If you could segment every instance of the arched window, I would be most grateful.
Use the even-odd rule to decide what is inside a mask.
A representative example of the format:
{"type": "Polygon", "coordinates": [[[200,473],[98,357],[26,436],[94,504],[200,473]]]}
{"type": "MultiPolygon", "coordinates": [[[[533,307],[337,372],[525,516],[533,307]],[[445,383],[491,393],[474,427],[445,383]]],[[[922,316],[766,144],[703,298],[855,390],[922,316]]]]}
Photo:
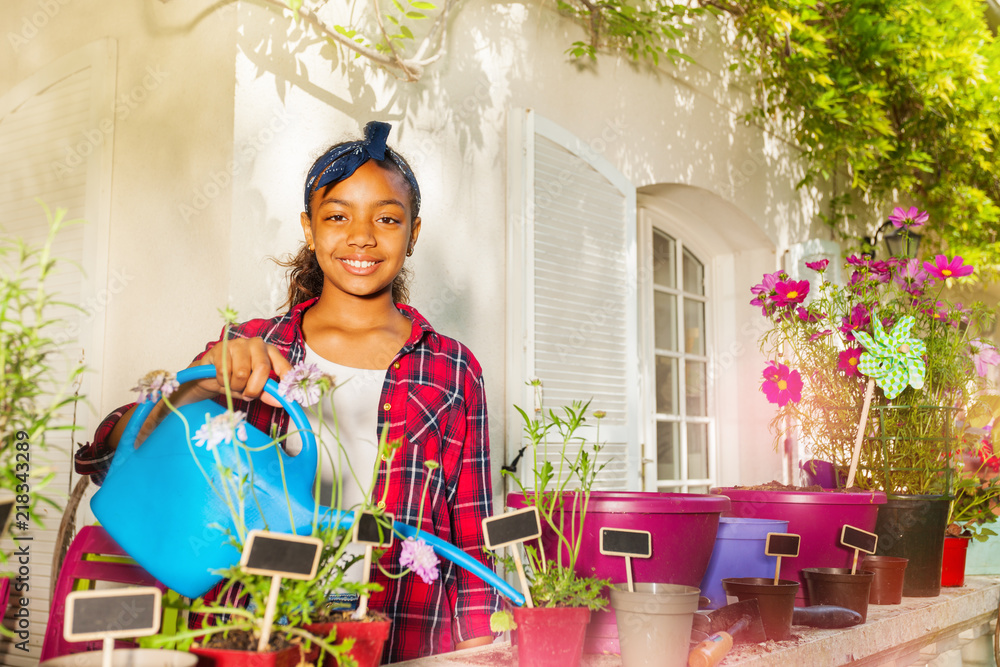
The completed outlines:
{"type": "Polygon", "coordinates": [[[704,492],[713,481],[714,446],[710,398],[706,317],[707,301],[705,264],[679,239],[654,226],[651,231],[652,268],[651,293],[653,307],[651,356],[654,361],[651,380],[655,401],[653,417],[656,441],[655,458],[657,490],[704,492]]]}

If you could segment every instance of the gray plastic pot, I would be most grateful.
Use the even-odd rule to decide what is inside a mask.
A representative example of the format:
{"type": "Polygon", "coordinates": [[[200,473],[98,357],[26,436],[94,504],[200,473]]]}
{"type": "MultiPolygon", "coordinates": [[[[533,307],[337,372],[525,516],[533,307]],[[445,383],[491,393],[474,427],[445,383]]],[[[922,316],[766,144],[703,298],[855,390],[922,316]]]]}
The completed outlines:
{"type": "MultiPolygon", "coordinates": [[[[114,649],[112,656],[112,667],[194,667],[198,661],[197,656],[180,651],[151,649],[114,649]]],[[[74,654],[57,657],[41,663],[40,667],[101,667],[103,654],[101,650],[91,652],[74,654]]]]}
{"type": "Polygon", "coordinates": [[[697,587],[659,583],[635,583],[633,592],[629,592],[626,584],[615,584],[610,590],[611,605],[615,611],[622,662],[623,667],[683,667],[687,665],[690,638],[694,613],[698,607],[699,591],[697,587]]]}

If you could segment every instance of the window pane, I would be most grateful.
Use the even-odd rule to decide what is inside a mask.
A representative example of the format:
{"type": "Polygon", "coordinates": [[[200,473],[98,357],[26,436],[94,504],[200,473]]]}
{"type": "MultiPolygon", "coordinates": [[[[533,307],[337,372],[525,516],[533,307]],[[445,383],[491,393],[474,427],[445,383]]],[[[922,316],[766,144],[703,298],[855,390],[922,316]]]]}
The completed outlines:
{"type": "Polygon", "coordinates": [[[678,360],[673,358],[656,356],[656,412],[663,414],[678,415],[679,405],[677,396],[678,392],[678,377],[677,368],[678,360]]]}
{"type": "Polygon", "coordinates": [[[706,368],[705,362],[685,361],[685,380],[686,408],[688,416],[707,416],[706,368]]]}
{"type": "Polygon", "coordinates": [[[690,299],[684,299],[685,330],[685,353],[695,355],[705,355],[705,303],[690,299]]]}
{"type": "Polygon", "coordinates": [[[688,472],[687,470],[688,479],[703,479],[708,478],[707,424],[688,424],[687,428],[688,472]]]}
{"type": "Polygon", "coordinates": [[[655,348],[673,351],[677,351],[677,334],[676,330],[677,312],[677,299],[674,295],[657,292],[654,296],[654,304],[655,348]]]}
{"type": "Polygon", "coordinates": [[[687,292],[699,295],[704,295],[704,268],[702,263],[688,250],[684,248],[683,257],[683,289],[687,292]]]}
{"type": "Polygon", "coordinates": [[[657,422],[657,479],[662,480],[670,480],[677,479],[679,456],[678,448],[679,444],[678,422],[657,422]]]}
{"type": "Polygon", "coordinates": [[[676,253],[674,240],[658,230],[653,231],[653,260],[654,284],[671,288],[676,287],[676,276],[675,261],[676,253]]]}
{"type": "Polygon", "coordinates": [[[688,488],[688,493],[702,494],[706,494],[710,491],[708,486],[693,486],[688,488]]]}

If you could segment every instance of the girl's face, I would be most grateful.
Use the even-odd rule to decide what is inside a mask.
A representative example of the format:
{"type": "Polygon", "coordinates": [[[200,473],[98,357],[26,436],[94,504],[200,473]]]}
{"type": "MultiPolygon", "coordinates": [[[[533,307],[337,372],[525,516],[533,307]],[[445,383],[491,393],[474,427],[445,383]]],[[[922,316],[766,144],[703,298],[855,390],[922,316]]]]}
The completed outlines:
{"type": "Polygon", "coordinates": [[[307,243],[315,248],[316,257],[325,277],[324,290],[333,289],[351,296],[368,297],[391,291],[392,282],[402,268],[407,251],[416,242],[420,229],[420,218],[414,218],[411,223],[410,191],[402,175],[395,171],[384,168],[370,159],[346,179],[312,194],[310,200],[311,218],[305,211],[301,215],[301,222],[307,243]]]}

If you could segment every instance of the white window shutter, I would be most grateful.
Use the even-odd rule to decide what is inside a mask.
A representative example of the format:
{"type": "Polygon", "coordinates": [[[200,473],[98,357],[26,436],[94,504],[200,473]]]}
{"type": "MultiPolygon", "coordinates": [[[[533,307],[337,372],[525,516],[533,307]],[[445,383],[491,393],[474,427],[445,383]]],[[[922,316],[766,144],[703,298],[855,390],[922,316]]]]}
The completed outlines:
{"type": "MultiPolygon", "coordinates": [[[[61,301],[84,309],[55,305],[45,316],[62,320],[62,330],[48,329],[48,335],[63,342],[64,360],[53,360],[53,389],[63,386],[69,366],[83,358],[89,370],[80,389],[91,405],[100,405],[100,367],[103,349],[103,305],[107,297],[107,217],[114,111],[114,66],[116,55],[114,42],[105,39],[71,53],[23,81],[0,98],[0,152],[5,158],[0,173],[0,224],[4,235],[21,238],[32,247],[40,247],[48,232],[46,216],[36,199],[44,201],[52,209],[67,208],[66,220],[85,218],[86,224],[63,227],[54,244],[51,255],[63,261],[46,286],[61,301]]],[[[37,506],[45,528],[32,524],[26,532],[12,525],[13,534],[29,537],[30,571],[19,592],[12,588],[5,626],[17,630],[14,614],[25,598],[29,622],[27,642],[0,638],[0,665],[14,667],[37,666],[49,612],[50,570],[64,503],[77,478],[72,469],[72,445],[69,431],[47,431],[48,450],[29,450],[32,471],[48,466],[55,478],[40,492],[60,505],[59,510],[42,503],[37,506]]],[[[77,441],[90,438],[97,422],[86,401],[78,403],[74,422],[83,429],[77,433],[77,441]]],[[[66,426],[74,421],[73,407],[63,409],[55,423],[66,426]]],[[[17,548],[9,537],[0,541],[0,549],[9,554],[17,548]]]]}
{"type": "MultiPolygon", "coordinates": [[[[608,415],[601,421],[599,438],[604,447],[598,462],[606,465],[594,489],[635,491],[640,488],[639,377],[637,346],[636,192],[634,186],[595,150],[557,125],[528,110],[512,113],[510,123],[508,254],[508,411],[508,462],[525,443],[520,415],[510,407],[513,403],[532,413],[534,391],[524,383],[533,377],[542,380],[545,409],[567,405],[574,400],[592,400],[590,410],[604,410],[608,415]]],[[[531,452],[526,451],[518,470],[525,482],[530,478],[531,452]]],[[[593,442],[596,429],[589,427],[579,433],[593,442]]],[[[598,421],[588,414],[588,425],[598,421]]]]}

